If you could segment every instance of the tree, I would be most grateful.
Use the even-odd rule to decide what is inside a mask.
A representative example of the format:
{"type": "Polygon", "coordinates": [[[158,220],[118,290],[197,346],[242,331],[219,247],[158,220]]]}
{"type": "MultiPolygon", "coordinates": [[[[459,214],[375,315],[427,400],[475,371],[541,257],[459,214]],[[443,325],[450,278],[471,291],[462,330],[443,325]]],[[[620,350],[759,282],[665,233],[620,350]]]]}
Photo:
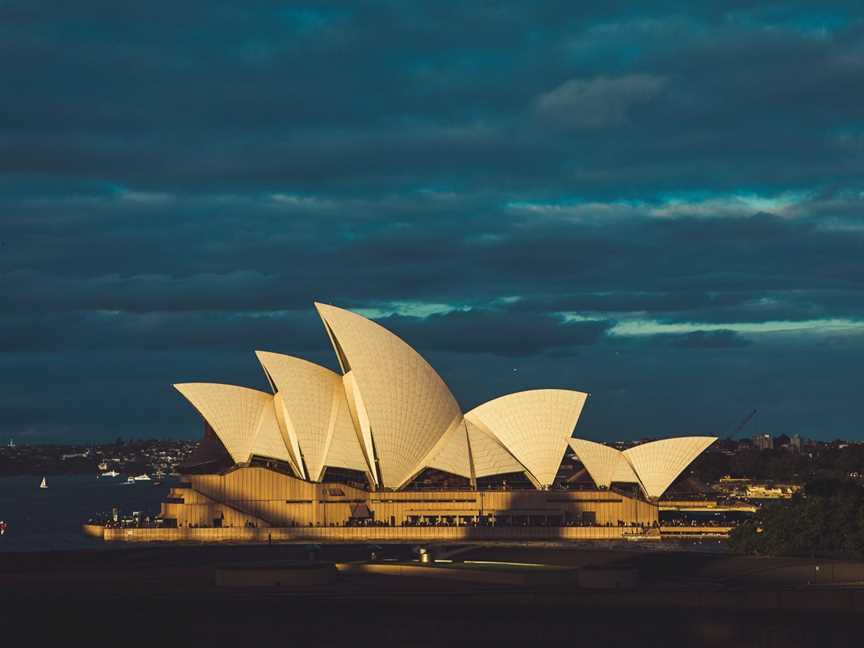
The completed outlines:
{"type": "Polygon", "coordinates": [[[730,546],[736,551],[749,554],[859,558],[864,557],[864,488],[850,481],[822,479],[809,482],[802,493],[797,494],[787,503],[777,503],[764,507],[754,519],[733,530],[730,539],[730,546]]]}

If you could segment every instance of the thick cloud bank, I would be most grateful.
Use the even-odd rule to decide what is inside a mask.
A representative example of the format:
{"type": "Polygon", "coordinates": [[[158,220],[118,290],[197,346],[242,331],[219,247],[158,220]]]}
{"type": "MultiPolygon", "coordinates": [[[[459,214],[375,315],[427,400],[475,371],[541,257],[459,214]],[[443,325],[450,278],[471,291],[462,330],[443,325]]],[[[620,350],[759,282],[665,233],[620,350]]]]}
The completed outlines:
{"type": "Polygon", "coordinates": [[[864,12],[858,3],[661,3],[636,11],[613,3],[586,10],[571,2],[454,3],[358,2],[286,3],[156,2],[132,5],[25,1],[0,4],[0,259],[0,435],[26,442],[144,436],[196,436],[199,426],[169,384],[190,379],[264,385],[252,349],[268,349],[333,364],[326,337],[311,306],[314,299],[360,310],[405,338],[439,368],[465,409],[504,392],[539,387],[570,387],[592,392],[579,431],[596,439],[727,432],[752,407],[760,408],[760,431],[826,438],[862,436],[861,373],[864,357],[864,12]]]}

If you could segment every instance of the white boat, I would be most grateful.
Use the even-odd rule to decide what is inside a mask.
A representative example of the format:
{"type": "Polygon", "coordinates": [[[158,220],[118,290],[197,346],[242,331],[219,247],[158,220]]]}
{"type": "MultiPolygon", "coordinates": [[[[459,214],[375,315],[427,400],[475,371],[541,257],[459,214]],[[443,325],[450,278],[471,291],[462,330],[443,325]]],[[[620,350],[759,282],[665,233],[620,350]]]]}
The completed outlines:
{"type": "Polygon", "coordinates": [[[116,477],[120,475],[120,473],[114,470],[104,472],[100,474],[100,477],[112,477],[110,478],[116,477]]]}
{"type": "Polygon", "coordinates": [[[151,481],[151,478],[146,474],[142,474],[137,476],[131,477],[132,480],[137,481],[151,481]]]}
{"type": "Polygon", "coordinates": [[[129,476],[126,481],[127,484],[134,484],[135,482],[135,478],[131,476],[129,476]]]}
{"type": "Polygon", "coordinates": [[[45,479],[44,475],[43,478],[40,484],[39,488],[42,489],[48,489],[46,477],[45,479]]]}

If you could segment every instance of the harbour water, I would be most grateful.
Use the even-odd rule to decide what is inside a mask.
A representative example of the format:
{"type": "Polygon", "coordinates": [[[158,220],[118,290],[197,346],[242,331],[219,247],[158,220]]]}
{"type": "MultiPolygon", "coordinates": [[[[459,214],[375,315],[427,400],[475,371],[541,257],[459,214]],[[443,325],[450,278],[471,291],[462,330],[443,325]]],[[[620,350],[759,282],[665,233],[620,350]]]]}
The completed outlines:
{"type": "Polygon", "coordinates": [[[0,520],[7,522],[8,530],[0,539],[0,552],[13,551],[33,551],[90,549],[104,549],[108,545],[97,540],[85,537],[80,529],[83,522],[99,513],[110,513],[115,506],[123,512],[141,511],[150,515],[158,514],[160,503],[167,495],[170,484],[165,482],[156,487],[152,482],[126,483],[126,475],[113,478],[99,478],[94,475],[47,476],[47,488],[39,489],[42,476],[20,476],[0,478],[0,520]]]}

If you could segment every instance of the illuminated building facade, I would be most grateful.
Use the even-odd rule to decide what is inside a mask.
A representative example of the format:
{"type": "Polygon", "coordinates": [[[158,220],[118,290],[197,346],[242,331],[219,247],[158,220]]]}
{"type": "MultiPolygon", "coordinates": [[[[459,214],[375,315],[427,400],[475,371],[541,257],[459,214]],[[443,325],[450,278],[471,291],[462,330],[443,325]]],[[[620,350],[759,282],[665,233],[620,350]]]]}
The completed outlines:
{"type": "Polygon", "coordinates": [[[397,336],[362,315],[328,305],[315,304],[338,359],[341,374],[295,357],[269,352],[256,352],[273,393],[224,384],[188,383],[174,386],[198,410],[205,423],[205,436],[197,452],[184,467],[184,485],[176,487],[162,507],[162,518],[177,528],[415,527],[437,525],[472,527],[532,527],[654,525],[657,521],[657,499],[693,460],[714,441],[714,437],[686,437],[650,442],[622,451],[601,444],[571,437],[589,394],[573,390],[541,389],[504,395],[463,413],[445,382],[417,352],[397,336]],[[593,482],[589,489],[572,490],[555,481],[568,448],[578,457],[593,482]]]}

